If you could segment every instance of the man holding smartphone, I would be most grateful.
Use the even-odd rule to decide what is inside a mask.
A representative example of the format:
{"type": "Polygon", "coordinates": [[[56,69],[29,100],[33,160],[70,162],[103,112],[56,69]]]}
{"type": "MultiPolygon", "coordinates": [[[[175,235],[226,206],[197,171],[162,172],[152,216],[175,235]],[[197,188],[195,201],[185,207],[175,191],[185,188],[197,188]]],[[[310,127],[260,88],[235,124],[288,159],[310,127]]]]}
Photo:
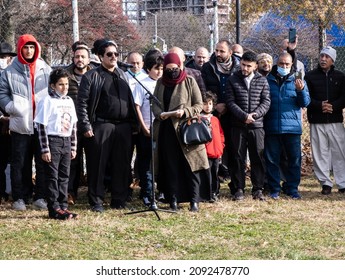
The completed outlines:
{"type": "Polygon", "coordinates": [[[297,59],[297,56],[295,49],[296,50],[298,42],[298,36],[296,33],[296,29],[294,28],[290,28],[289,30],[289,34],[288,38],[284,39],[281,44],[281,51],[283,52],[287,52],[292,56],[293,60],[293,68],[294,72],[298,73],[299,76],[295,78],[303,79],[305,75],[305,68],[303,62],[297,59]]]}

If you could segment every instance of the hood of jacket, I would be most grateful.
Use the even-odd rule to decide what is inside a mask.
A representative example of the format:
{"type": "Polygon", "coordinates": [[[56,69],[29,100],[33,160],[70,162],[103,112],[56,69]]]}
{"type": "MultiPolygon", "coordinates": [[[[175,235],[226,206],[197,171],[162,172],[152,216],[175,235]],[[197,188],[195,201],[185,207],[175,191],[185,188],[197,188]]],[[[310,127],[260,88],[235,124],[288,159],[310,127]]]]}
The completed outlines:
{"type": "Polygon", "coordinates": [[[25,59],[22,55],[22,50],[25,44],[30,43],[28,42],[35,44],[35,51],[33,59],[33,62],[36,62],[40,55],[40,52],[41,48],[39,44],[34,36],[30,34],[25,34],[21,36],[20,36],[18,40],[17,47],[17,55],[19,62],[21,62],[23,64],[29,64],[29,62],[25,60],[25,59]]]}

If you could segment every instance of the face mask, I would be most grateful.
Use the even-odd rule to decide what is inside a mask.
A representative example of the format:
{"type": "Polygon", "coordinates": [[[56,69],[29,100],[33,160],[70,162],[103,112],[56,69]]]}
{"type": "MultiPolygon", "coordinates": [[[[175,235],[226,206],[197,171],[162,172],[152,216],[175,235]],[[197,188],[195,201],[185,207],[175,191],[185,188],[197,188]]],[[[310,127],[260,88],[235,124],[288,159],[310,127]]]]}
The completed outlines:
{"type": "Polygon", "coordinates": [[[0,69],[4,69],[8,66],[7,63],[7,59],[5,58],[1,59],[0,60],[0,69]]]}
{"type": "Polygon", "coordinates": [[[289,74],[291,70],[291,68],[283,68],[278,66],[277,68],[277,72],[283,77],[289,74]]]}
{"type": "Polygon", "coordinates": [[[165,76],[171,79],[177,79],[179,77],[180,73],[181,70],[179,68],[175,68],[171,70],[165,70],[164,72],[165,76]]]}

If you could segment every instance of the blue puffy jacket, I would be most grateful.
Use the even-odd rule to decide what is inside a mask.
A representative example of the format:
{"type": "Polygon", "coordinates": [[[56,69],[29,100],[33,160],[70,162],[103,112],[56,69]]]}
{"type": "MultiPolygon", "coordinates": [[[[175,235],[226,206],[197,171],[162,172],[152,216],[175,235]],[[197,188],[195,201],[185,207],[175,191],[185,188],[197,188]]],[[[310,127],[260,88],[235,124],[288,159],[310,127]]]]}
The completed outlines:
{"type": "Polygon", "coordinates": [[[280,82],[279,77],[275,67],[267,77],[270,88],[271,100],[271,105],[269,110],[264,119],[264,128],[266,134],[302,134],[301,108],[307,107],[310,102],[309,93],[306,82],[302,91],[297,91],[295,85],[295,78],[293,74],[291,74],[284,80],[280,82]]]}

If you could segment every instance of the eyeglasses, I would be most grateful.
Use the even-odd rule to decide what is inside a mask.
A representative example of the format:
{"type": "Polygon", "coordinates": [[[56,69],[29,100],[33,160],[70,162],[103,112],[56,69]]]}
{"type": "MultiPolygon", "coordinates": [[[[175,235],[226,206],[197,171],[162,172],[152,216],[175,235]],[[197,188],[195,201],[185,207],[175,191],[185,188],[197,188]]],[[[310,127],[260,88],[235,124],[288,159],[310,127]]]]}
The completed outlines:
{"type": "Polygon", "coordinates": [[[107,51],[106,56],[110,58],[111,58],[114,54],[116,58],[117,57],[119,56],[119,53],[115,52],[108,52],[107,51]]]}

